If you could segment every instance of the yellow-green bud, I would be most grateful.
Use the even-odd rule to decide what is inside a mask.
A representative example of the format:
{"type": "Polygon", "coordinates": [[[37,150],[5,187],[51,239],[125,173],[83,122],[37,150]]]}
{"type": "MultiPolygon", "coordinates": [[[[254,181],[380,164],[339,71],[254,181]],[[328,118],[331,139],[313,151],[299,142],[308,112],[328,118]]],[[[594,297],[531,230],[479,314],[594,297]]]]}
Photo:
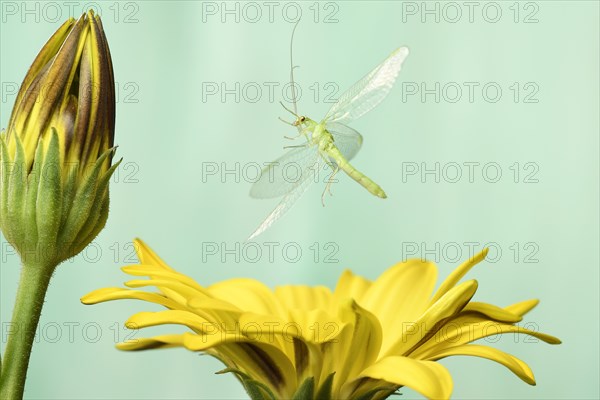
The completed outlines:
{"type": "Polygon", "coordinates": [[[17,96],[7,129],[0,136],[0,228],[8,241],[19,253],[24,262],[47,265],[55,265],[79,253],[101,231],[107,220],[109,203],[108,186],[110,177],[118,164],[111,166],[113,151],[115,116],[115,89],[111,57],[100,19],[91,11],[76,20],[71,19],[64,23],[48,41],[36,58],[25,77],[17,96]]]}

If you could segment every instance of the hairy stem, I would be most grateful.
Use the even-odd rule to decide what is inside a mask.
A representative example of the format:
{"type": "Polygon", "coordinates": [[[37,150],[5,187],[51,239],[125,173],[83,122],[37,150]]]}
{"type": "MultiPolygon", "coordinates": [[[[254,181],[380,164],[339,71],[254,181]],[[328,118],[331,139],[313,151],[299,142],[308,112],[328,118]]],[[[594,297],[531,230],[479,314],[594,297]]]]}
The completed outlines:
{"type": "Polygon", "coordinates": [[[0,399],[22,400],[31,351],[44,301],[45,295],[55,266],[42,265],[32,262],[25,262],[23,265],[11,324],[8,330],[8,340],[0,374],[0,399]]]}

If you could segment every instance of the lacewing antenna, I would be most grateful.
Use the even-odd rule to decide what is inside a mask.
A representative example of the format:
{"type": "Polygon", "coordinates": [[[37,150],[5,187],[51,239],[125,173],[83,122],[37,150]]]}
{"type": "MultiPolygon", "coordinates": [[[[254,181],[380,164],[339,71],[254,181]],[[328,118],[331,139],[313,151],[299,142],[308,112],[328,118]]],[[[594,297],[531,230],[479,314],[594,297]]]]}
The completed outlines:
{"type": "Polygon", "coordinates": [[[290,79],[292,94],[293,106],[293,110],[294,110],[293,114],[297,116],[298,112],[297,111],[297,103],[295,87],[294,74],[294,69],[299,66],[294,66],[293,61],[293,41],[295,32],[300,20],[299,18],[294,26],[291,37],[290,44],[290,79]]]}

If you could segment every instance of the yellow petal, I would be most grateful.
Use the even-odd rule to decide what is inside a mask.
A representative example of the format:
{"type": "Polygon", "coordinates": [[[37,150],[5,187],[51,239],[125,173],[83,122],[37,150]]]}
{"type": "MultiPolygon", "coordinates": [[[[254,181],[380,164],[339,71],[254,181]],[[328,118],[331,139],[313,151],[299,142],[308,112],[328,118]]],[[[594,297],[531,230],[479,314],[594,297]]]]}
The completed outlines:
{"type": "Polygon", "coordinates": [[[343,384],[350,379],[354,379],[365,368],[375,362],[379,356],[382,339],[382,331],[380,323],[374,315],[354,301],[350,300],[339,307],[339,317],[343,324],[339,334],[334,340],[324,345],[323,366],[321,380],[325,379],[331,372],[336,372],[333,383],[333,394],[338,393],[343,384]]]}
{"type": "Polygon", "coordinates": [[[239,320],[242,335],[249,339],[270,344],[279,348],[294,364],[300,382],[309,377],[314,377],[318,386],[322,370],[322,353],[321,344],[327,342],[337,342],[341,326],[345,326],[339,319],[328,314],[322,310],[305,311],[301,310],[291,310],[290,315],[290,320],[285,320],[272,316],[260,315],[249,313],[242,315],[239,320]]]}
{"type": "Polygon", "coordinates": [[[250,372],[255,379],[270,386],[273,392],[279,393],[279,398],[291,398],[297,385],[296,371],[290,360],[277,348],[268,344],[256,343],[237,343],[229,345],[224,345],[219,350],[220,356],[226,356],[241,370],[245,372],[250,372]]]}
{"type": "MultiPolygon", "coordinates": [[[[188,309],[208,321],[220,330],[235,329],[239,326],[239,319],[243,312],[233,305],[227,302],[221,300],[210,298],[205,298],[195,297],[188,301],[188,309]]],[[[213,330],[216,328],[212,327],[209,329],[213,330]]]]}
{"type": "Polygon", "coordinates": [[[223,313],[229,313],[233,314],[238,315],[242,314],[242,310],[228,302],[217,299],[211,298],[193,297],[188,302],[188,307],[195,311],[200,311],[213,310],[217,312],[223,313]]]}
{"type": "Polygon", "coordinates": [[[535,385],[535,379],[533,373],[527,364],[515,357],[507,353],[501,351],[497,349],[486,346],[478,345],[462,345],[445,349],[445,350],[436,354],[435,357],[430,358],[431,361],[435,361],[445,357],[458,355],[479,357],[488,359],[500,363],[512,371],[516,375],[525,382],[531,385],[535,385]]]}
{"type": "Polygon", "coordinates": [[[323,310],[319,309],[308,311],[299,309],[290,310],[291,319],[300,330],[300,334],[304,341],[314,343],[323,343],[337,339],[344,324],[340,319],[330,314],[323,310]]]}
{"type": "Polygon", "coordinates": [[[218,327],[214,326],[214,330],[208,331],[204,333],[197,334],[189,333],[184,333],[184,345],[188,350],[195,351],[206,351],[212,348],[216,348],[226,344],[237,343],[253,342],[253,340],[243,335],[238,331],[222,331],[218,330],[218,327]]]}
{"type": "Polygon", "coordinates": [[[125,283],[126,286],[134,288],[154,286],[161,290],[166,296],[181,304],[185,305],[191,298],[200,297],[202,298],[206,296],[204,292],[199,291],[175,280],[163,279],[149,279],[147,280],[132,280],[125,283]]]}
{"type": "Polygon", "coordinates": [[[175,271],[167,265],[147,244],[137,237],[133,242],[137,254],[141,264],[149,264],[154,265],[166,270],[175,271]]]}
{"type": "MultiPolygon", "coordinates": [[[[179,275],[176,271],[171,268],[144,242],[141,239],[137,238],[133,241],[135,251],[137,254],[141,264],[151,265],[155,267],[166,271],[170,271],[178,275],[179,275]]],[[[178,294],[176,290],[173,290],[167,287],[162,287],[164,288],[160,288],[161,292],[165,294],[168,297],[176,300],[177,301],[183,302],[184,298],[178,294]]]]}
{"type": "MultiPolygon", "coordinates": [[[[373,283],[358,302],[363,307],[372,312],[380,322],[384,332],[401,332],[403,326],[408,322],[414,322],[425,312],[437,278],[437,270],[434,264],[418,260],[410,260],[397,264],[386,271],[377,279],[373,283]]],[[[382,352],[386,352],[397,340],[397,335],[389,334],[383,337],[382,352]]]]}
{"type": "Polygon", "coordinates": [[[339,279],[333,294],[334,297],[339,303],[348,299],[353,299],[359,302],[372,283],[370,280],[354,274],[349,270],[345,270],[339,279]]]}
{"type": "Polygon", "coordinates": [[[477,264],[483,260],[487,255],[489,250],[486,247],[484,250],[477,254],[473,257],[462,264],[457,268],[444,280],[431,300],[431,305],[435,302],[440,298],[459,282],[466,273],[477,264]]]}
{"type": "Polygon", "coordinates": [[[169,271],[153,265],[133,265],[120,268],[127,274],[135,276],[147,276],[151,278],[162,278],[179,282],[184,284],[208,295],[207,291],[193,279],[183,274],[173,271],[169,271]]]}
{"type": "Polygon", "coordinates": [[[117,344],[118,349],[126,351],[134,351],[154,349],[160,348],[179,347],[183,347],[183,335],[179,334],[172,334],[168,335],[164,335],[151,338],[133,339],[117,344]]]}
{"type": "Polygon", "coordinates": [[[394,356],[384,358],[367,368],[360,374],[359,378],[369,378],[386,381],[399,386],[406,386],[418,392],[429,399],[449,399],[452,392],[453,384],[451,376],[445,367],[436,362],[415,360],[407,357],[394,356]]]}
{"type": "Polygon", "coordinates": [[[228,334],[208,336],[184,334],[184,346],[190,350],[197,351],[210,350],[209,354],[213,354],[227,365],[248,374],[257,380],[271,387],[273,391],[279,392],[285,398],[290,398],[297,383],[295,369],[290,359],[278,348],[270,344],[260,343],[236,334],[228,334]]]}
{"type": "Polygon", "coordinates": [[[427,341],[430,337],[435,336],[436,331],[440,328],[441,323],[451,318],[461,311],[473,296],[477,289],[477,281],[471,280],[454,287],[451,289],[434,304],[414,323],[408,323],[403,326],[401,332],[398,332],[394,345],[384,354],[389,355],[407,355],[419,348],[421,344],[427,341]]]}
{"type": "Polygon", "coordinates": [[[287,313],[271,290],[265,285],[257,280],[244,278],[237,278],[217,283],[208,287],[208,291],[214,297],[229,302],[242,310],[259,314],[274,315],[285,319],[287,313]]]}
{"type": "Polygon", "coordinates": [[[293,346],[294,338],[299,338],[297,326],[277,317],[273,316],[260,315],[252,313],[245,313],[240,316],[239,321],[239,326],[243,335],[254,340],[272,344],[278,347],[292,359],[294,355],[294,350],[293,346]]]}
{"type": "MultiPolygon", "coordinates": [[[[166,275],[167,279],[179,280],[182,275],[177,272],[166,264],[145,242],[138,238],[133,240],[133,245],[137,254],[141,264],[151,265],[158,269],[165,271],[171,272],[175,275],[170,276],[166,275]]],[[[185,301],[183,297],[179,295],[177,291],[167,287],[163,287],[158,289],[168,297],[174,299],[179,302],[183,302],[185,301]]],[[[204,290],[200,285],[196,284],[190,285],[188,280],[182,280],[187,284],[193,287],[197,290],[203,292],[204,290]]],[[[129,267],[125,267],[124,270],[127,271],[129,267]]],[[[136,269],[134,268],[129,271],[136,271],[136,269]]]]}
{"type": "Polygon", "coordinates": [[[470,302],[464,307],[463,312],[476,312],[484,315],[491,319],[504,322],[513,323],[519,322],[522,320],[522,316],[518,314],[509,311],[500,307],[490,304],[478,302],[470,302]]]}
{"type": "Polygon", "coordinates": [[[87,294],[80,299],[83,304],[95,304],[112,300],[127,299],[133,299],[146,301],[164,306],[171,309],[182,309],[183,305],[165,297],[165,296],[159,294],[120,288],[102,288],[104,289],[99,289],[87,294]]]}
{"type": "Polygon", "coordinates": [[[330,289],[324,286],[313,287],[302,285],[288,285],[284,286],[280,286],[275,289],[275,295],[284,307],[291,309],[313,310],[318,308],[323,309],[328,309],[331,302],[332,295],[330,289]]]}
{"type": "Polygon", "coordinates": [[[539,300],[537,299],[532,299],[524,301],[509,306],[504,308],[508,311],[518,315],[523,316],[533,309],[533,308],[539,304],[539,300]]]}
{"type": "Polygon", "coordinates": [[[448,321],[438,334],[431,337],[417,349],[412,356],[420,358],[434,358],[436,354],[444,351],[448,348],[472,342],[482,338],[498,334],[515,333],[530,335],[543,341],[550,344],[561,344],[560,339],[550,335],[530,330],[514,325],[490,320],[480,315],[468,313],[456,317],[448,321]]]}
{"type": "Polygon", "coordinates": [[[184,325],[197,332],[202,332],[212,328],[213,323],[189,311],[177,310],[165,310],[167,311],[151,312],[142,312],[134,314],[127,320],[126,325],[132,329],[139,329],[151,326],[170,324],[184,325]]]}
{"type": "Polygon", "coordinates": [[[322,310],[305,311],[303,310],[290,310],[290,320],[286,320],[273,316],[261,315],[253,313],[246,313],[241,316],[239,320],[239,325],[255,332],[282,337],[287,343],[292,343],[294,338],[299,339],[305,342],[316,343],[323,343],[336,339],[340,332],[340,327],[344,325],[338,318],[331,315],[322,310]]]}

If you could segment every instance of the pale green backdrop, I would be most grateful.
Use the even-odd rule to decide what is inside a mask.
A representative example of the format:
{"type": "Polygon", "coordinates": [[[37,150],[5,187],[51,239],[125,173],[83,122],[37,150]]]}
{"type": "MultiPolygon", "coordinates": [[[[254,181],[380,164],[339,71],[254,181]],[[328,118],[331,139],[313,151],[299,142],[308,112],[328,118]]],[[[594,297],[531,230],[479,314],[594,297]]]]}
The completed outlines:
{"type": "MultiPolygon", "coordinates": [[[[134,262],[129,241],[141,236],[174,267],[205,284],[238,276],[254,277],[271,284],[334,284],[344,267],[374,278],[390,265],[405,258],[424,256],[438,262],[443,277],[474,249],[491,242],[491,258],[469,274],[481,283],[475,299],[503,305],[530,298],[541,298],[541,305],[527,317],[528,327],[557,335],[565,343],[554,347],[522,337],[508,336],[494,345],[521,357],[533,367],[539,385],[531,388],[502,367],[481,359],[454,358],[443,361],[455,379],[454,399],[598,399],[598,306],[599,284],[598,175],[599,7],[596,1],[474,2],[470,3],[363,1],[268,3],[173,1],[109,1],[90,4],[100,9],[112,52],[118,89],[117,145],[124,161],[111,187],[111,214],[106,228],[85,253],[59,267],[49,290],[25,392],[30,399],[178,399],[245,398],[245,394],[233,377],[212,374],[222,367],[216,360],[179,349],[125,354],[114,349],[115,342],[127,338],[122,323],[133,312],[156,309],[135,301],[83,307],[78,298],[95,288],[120,285],[127,278],[118,267],[134,262]],[[244,240],[278,202],[254,200],[247,195],[258,165],[278,157],[293,130],[276,119],[288,116],[278,104],[289,75],[289,40],[298,8],[303,16],[294,42],[301,112],[319,119],[330,106],[325,96],[345,89],[402,44],[412,51],[389,98],[380,107],[353,124],[366,138],[354,164],[380,183],[390,197],[384,202],[341,174],[324,209],[319,201],[323,185],[314,185],[290,213],[258,239],[258,247],[244,247],[244,240]]],[[[6,126],[18,86],[41,45],[67,16],[80,14],[86,2],[1,2],[0,126],[6,126]]],[[[0,301],[3,347],[18,276],[18,260],[2,239],[0,301]]],[[[403,399],[419,396],[405,389],[403,399]]],[[[169,327],[146,333],[179,331],[169,327]]]]}

